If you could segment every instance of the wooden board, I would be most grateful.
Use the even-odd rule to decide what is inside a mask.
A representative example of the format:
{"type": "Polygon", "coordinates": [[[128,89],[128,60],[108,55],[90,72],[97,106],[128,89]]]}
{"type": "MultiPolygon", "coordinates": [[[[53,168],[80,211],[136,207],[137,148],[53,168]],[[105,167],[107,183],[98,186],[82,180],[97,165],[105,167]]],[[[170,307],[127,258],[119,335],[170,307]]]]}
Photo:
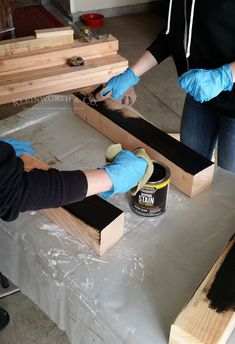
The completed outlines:
{"type": "MultiPolygon", "coordinates": [[[[32,50],[27,53],[25,52],[3,57],[0,56],[0,76],[7,76],[8,80],[12,78],[11,74],[15,74],[21,72],[39,70],[45,68],[67,64],[67,59],[76,56],[82,57],[86,63],[87,60],[109,56],[116,55],[118,50],[118,40],[111,36],[106,41],[100,42],[98,40],[94,40],[89,44],[76,41],[72,44],[54,48],[50,48],[37,51],[32,50]]],[[[56,39],[56,35],[53,39],[56,39]]]]}
{"type": "MultiPolygon", "coordinates": [[[[97,254],[102,255],[118,241],[124,235],[124,213],[119,209],[95,195],[87,198],[83,202],[78,202],[55,209],[45,209],[40,212],[47,217],[63,229],[75,237],[95,250],[97,254]]],[[[35,168],[46,170],[50,168],[48,165],[33,157],[26,153],[21,156],[21,157],[24,162],[25,170],[29,171],[35,168]]]]}
{"type": "Polygon", "coordinates": [[[4,57],[9,56],[20,53],[24,53],[37,50],[41,50],[53,47],[66,45],[74,43],[73,32],[68,31],[68,33],[61,36],[49,36],[42,38],[38,39],[34,36],[31,36],[13,39],[0,41],[0,56],[4,57]]]}
{"type": "Polygon", "coordinates": [[[189,302],[187,304],[177,318],[171,328],[169,344],[225,344],[229,337],[235,327],[235,312],[229,311],[223,313],[219,313],[209,307],[209,301],[206,296],[215,278],[217,272],[221,266],[227,254],[235,242],[235,236],[234,239],[229,243],[220,256],[189,302]]]}
{"type": "Polygon", "coordinates": [[[95,128],[116,143],[121,143],[124,148],[132,150],[139,146],[144,147],[152,159],[165,163],[171,169],[171,183],[192,198],[209,187],[212,182],[214,170],[214,164],[210,161],[194,151],[163,132],[145,119],[136,111],[132,107],[125,106],[110,99],[104,102],[100,103],[97,107],[93,108],[89,106],[82,101],[84,95],[90,92],[94,88],[85,88],[77,93],[73,100],[73,105],[74,111],[77,115],[95,128]]]}
{"type": "Polygon", "coordinates": [[[35,30],[35,35],[37,39],[41,38],[50,37],[55,37],[59,36],[72,35],[73,38],[74,33],[73,29],[69,26],[66,27],[54,28],[43,29],[35,30]]]}
{"type": "Polygon", "coordinates": [[[87,62],[84,66],[76,67],[70,67],[65,65],[52,68],[46,68],[32,72],[28,72],[16,74],[9,80],[6,76],[0,84],[0,104],[6,104],[4,103],[14,102],[18,100],[41,96],[74,89],[98,83],[103,83],[109,80],[109,78],[122,72],[127,68],[128,64],[127,60],[118,55],[114,56],[110,56],[87,61],[87,62]]]}

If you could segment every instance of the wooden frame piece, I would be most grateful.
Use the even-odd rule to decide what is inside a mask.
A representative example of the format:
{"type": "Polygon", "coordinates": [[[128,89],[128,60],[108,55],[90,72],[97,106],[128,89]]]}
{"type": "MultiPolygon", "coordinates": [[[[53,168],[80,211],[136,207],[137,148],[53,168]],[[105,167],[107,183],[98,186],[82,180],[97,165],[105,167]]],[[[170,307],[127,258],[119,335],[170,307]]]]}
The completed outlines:
{"type": "Polygon", "coordinates": [[[73,38],[74,32],[72,28],[73,27],[68,26],[67,27],[53,28],[43,29],[35,30],[35,37],[38,39],[48,37],[54,37],[71,35],[73,38]]]}
{"type": "Polygon", "coordinates": [[[122,144],[123,148],[132,150],[140,146],[144,148],[152,159],[165,163],[171,169],[171,183],[182,191],[188,196],[193,197],[209,187],[212,182],[214,170],[214,164],[210,161],[188,147],[179,142],[162,131],[149,122],[135,110],[132,107],[123,105],[113,100],[109,99],[104,102],[100,103],[95,107],[91,107],[83,102],[84,95],[87,95],[93,88],[89,87],[78,91],[73,98],[73,105],[74,113],[91,125],[114,142],[122,144]]]}
{"type": "MultiPolygon", "coordinates": [[[[45,68],[50,68],[56,66],[61,66],[67,64],[67,59],[76,56],[82,57],[85,62],[91,59],[100,58],[107,56],[117,55],[118,47],[118,40],[111,36],[107,40],[103,41],[94,40],[90,43],[85,43],[74,40],[73,44],[44,49],[39,51],[30,50],[29,52],[25,52],[3,57],[0,56],[0,76],[7,76],[7,79],[10,79],[19,73],[38,70],[45,68]]],[[[57,39],[58,37],[63,40],[63,36],[55,36],[52,41],[57,39]]]]}
{"type": "Polygon", "coordinates": [[[2,77],[3,80],[0,86],[0,104],[8,103],[30,98],[76,89],[90,85],[93,85],[97,83],[103,83],[109,80],[109,78],[122,72],[128,67],[128,61],[119,55],[111,56],[90,60],[83,66],[77,67],[61,66],[57,66],[53,68],[40,69],[34,71],[24,72],[14,75],[9,80],[8,75],[2,77]]]}
{"type": "Polygon", "coordinates": [[[35,31],[35,36],[30,36],[13,39],[0,41],[0,56],[8,56],[20,53],[24,53],[37,50],[69,44],[74,43],[74,31],[69,27],[64,27],[60,28],[52,29],[43,30],[45,29],[35,31]]]}
{"type": "Polygon", "coordinates": [[[223,313],[219,313],[209,307],[209,301],[206,296],[215,278],[217,272],[220,268],[227,254],[235,242],[235,236],[226,247],[218,259],[191,299],[178,316],[171,328],[169,344],[225,344],[229,337],[235,327],[235,313],[232,311],[228,311],[223,313]]]}
{"type": "MultiPolygon", "coordinates": [[[[41,210],[41,213],[69,233],[95,250],[97,254],[102,255],[118,241],[124,235],[124,215],[123,211],[112,205],[96,195],[86,198],[83,202],[78,202],[58,208],[41,210]]],[[[24,162],[24,167],[27,172],[35,168],[46,170],[50,168],[48,165],[33,157],[26,153],[21,156],[21,158],[24,162]]]]}

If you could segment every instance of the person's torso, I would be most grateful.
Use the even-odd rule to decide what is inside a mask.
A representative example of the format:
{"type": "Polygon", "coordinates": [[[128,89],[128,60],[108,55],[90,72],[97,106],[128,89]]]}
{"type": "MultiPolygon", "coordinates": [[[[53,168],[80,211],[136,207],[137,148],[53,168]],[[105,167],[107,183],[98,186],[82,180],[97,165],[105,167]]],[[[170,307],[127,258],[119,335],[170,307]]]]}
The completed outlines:
{"type": "MultiPolygon", "coordinates": [[[[200,68],[211,69],[216,68],[228,63],[235,61],[235,0],[195,0],[194,12],[192,9],[192,0],[172,0],[172,12],[170,26],[170,32],[168,36],[169,47],[175,62],[178,73],[180,75],[189,69],[196,68],[200,68]],[[190,30],[190,18],[192,18],[191,39],[191,44],[189,44],[190,30]],[[186,59],[186,54],[187,48],[191,55],[186,59]]],[[[223,92],[217,97],[209,103],[214,104],[218,107],[225,108],[230,112],[231,104],[235,115],[235,87],[232,92],[223,92]]]]}

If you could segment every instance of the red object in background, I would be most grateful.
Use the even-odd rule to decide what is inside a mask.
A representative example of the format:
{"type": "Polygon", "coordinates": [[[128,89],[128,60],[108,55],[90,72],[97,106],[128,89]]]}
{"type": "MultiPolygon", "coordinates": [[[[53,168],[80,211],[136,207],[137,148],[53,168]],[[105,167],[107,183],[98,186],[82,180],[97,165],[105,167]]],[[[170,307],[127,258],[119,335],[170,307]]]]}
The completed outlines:
{"type": "MultiPolygon", "coordinates": [[[[56,18],[41,5],[36,5],[32,6],[28,6],[16,8],[13,12],[12,17],[13,15],[13,22],[15,29],[15,34],[17,38],[19,37],[34,36],[34,30],[40,29],[44,29],[58,27],[63,27],[64,25],[56,18]]],[[[3,39],[9,39],[12,37],[8,34],[3,39]]]]}
{"type": "Polygon", "coordinates": [[[89,13],[81,16],[82,19],[85,25],[91,27],[101,27],[103,24],[104,20],[104,16],[102,14],[96,13],[89,13]]]}

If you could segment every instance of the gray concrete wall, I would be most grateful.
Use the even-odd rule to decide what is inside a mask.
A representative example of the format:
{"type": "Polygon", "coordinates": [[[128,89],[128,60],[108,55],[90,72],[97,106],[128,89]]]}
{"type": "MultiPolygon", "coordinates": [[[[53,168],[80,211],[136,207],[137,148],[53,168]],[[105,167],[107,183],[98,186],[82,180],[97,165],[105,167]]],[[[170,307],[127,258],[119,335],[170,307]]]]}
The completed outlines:
{"type": "Polygon", "coordinates": [[[80,15],[84,13],[91,12],[101,13],[105,15],[105,17],[111,17],[144,12],[153,10],[154,6],[159,0],[106,0],[90,0],[86,1],[78,0],[42,0],[42,2],[47,3],[51,3],[57,7],[61,10],[70,18],[74,21],[77,21],[80,15]]]}

